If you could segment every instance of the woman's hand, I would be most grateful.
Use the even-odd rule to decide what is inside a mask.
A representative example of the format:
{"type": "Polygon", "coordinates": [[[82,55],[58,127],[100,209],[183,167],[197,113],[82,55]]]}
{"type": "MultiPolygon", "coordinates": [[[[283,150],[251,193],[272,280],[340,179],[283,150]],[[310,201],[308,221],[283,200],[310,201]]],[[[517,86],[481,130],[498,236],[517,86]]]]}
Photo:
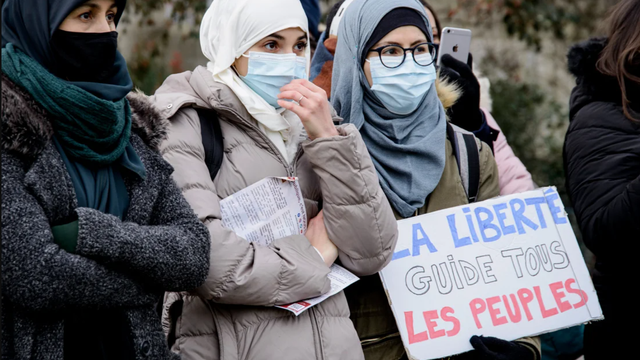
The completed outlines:
{"type": "Polygon", "coordinates": [[[466,360],[535,360],[540,358],[531,349],[514,341],[508,341],[493,337],[473,336],[470,339],[471,345],[476,349],[459,355],[455,359],[466,360]]]}
{"type": "Polygon", "coordinates": [[[317,249],[324,259],[327,266],[331,266],[337,258],[338,254],[338,249],[331,241],[328,236],[324,222],[323,213],[321,210],[317,216],[310,220],[306,235],[307,238],[313,247],[317,249]]]}
{"type": "Polygon", "coordinates": [[[278,96],[278,104],[282,107],[293,112],[298,115],[302,122],[310,139],[325,138],[339,135],[331,117],[331,108],[326,93],[323,89],[308,81],[303,79],[297,79],[281,88],[281,92],[278,96]],[[298,103],[287,101],[284,99],[292,100],[298,103]]]}

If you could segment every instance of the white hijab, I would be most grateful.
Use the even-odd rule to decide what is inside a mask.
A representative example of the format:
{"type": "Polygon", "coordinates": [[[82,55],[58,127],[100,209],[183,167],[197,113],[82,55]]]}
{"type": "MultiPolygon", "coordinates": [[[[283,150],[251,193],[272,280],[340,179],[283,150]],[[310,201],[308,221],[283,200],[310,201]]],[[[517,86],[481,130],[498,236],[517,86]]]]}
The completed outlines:
{"type": "MultiPolygon", "coordinates": [[[[291,156],[287,154],[288,148],[284,140],[294,138],[291,133],[302,128],[300,119],[292,112],[274,108],[247,86],[231,67],[235,60],[264,37],[287,28],[300,28],[308,34],[307,18],[299,0],[214,0],[204,15],[200,30],[200,40],[202,52],[208,60],[207,68],[213,75],[215,81],[225,84],[235,93],[251,115],[258,123],[260,128],[276,146],[287,160],[291,162],[291,156]]],[[[308,46],[305,54],[308,70],[310,57],[310,46],[308,46]]]]}

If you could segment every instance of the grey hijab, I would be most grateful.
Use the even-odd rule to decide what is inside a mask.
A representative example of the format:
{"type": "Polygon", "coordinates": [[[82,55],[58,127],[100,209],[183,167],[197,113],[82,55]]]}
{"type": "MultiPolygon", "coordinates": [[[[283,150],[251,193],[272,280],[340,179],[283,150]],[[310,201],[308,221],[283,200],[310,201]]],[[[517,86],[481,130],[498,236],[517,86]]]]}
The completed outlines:
{"type": "MultiPolygon", "coordinates": [[[[340,24],[338,40],[333,69],[331,98],[333,106],[346,123],[352,123],[359,129],[366,144],[378,173],[382,187],[391,204],[402,217],[409,217],[425,204],[427,198],[435,188],[440,180],[445,164],[446,116],[434,85],[428,91],[419,107],[413,113],[406,115],[396,115],[387,110],[371,90],[361,65],[369,49],[363,49],[380,20],[393,9],[404,7],[415,10],[423,17],[428,29],[428,38],[432,39],[431,27],[422,4],[417,0],[355,0],[348,8],[340,24]]],[[[406,61],[413,61],[408,56],[406,61]]]]}

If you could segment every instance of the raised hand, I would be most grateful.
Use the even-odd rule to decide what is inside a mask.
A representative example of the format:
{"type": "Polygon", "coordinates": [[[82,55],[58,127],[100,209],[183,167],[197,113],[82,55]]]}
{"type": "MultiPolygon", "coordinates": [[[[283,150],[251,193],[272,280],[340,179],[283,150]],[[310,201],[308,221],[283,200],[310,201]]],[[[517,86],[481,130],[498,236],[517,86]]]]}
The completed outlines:
{"type": "Polygon", "coordinates": [[[297,79],[281,88],[281,92],[278,96],[278,104],[282,107],[293,112],[298,115],[302,122],[310,139],[325,138],[339,135],[331,117],[331,107],[325,91],[321,88],[307,80],[301,79],[297,79]],[[284,100],[293,100],[294,102],[284,100]]]}

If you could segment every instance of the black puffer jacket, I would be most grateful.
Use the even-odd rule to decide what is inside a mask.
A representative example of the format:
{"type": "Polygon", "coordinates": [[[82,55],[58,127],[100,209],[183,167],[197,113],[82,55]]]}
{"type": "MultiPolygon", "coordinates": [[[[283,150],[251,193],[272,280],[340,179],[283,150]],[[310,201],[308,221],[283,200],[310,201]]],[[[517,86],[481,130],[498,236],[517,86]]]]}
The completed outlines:
{"type": "Polygon", "coordinates": [[[144,165],[147,175],[144,180],[123,174],[131,200],[125,220],[91,209],[78,207],[73,184],[60,155],[51,141],[53,130],[50,117],[33,98],[2,74],[2,107],[2,257],[2,359],[63,359],[64,314],[82,311],[123,311],[126,317],[129,337],[133,342],[136,359],[161,359],[178,358],[169,352],[156,308],[164,292],[189,290],[200,286],[206,278],[209,262],[209,233],[196,216],[171,178],[173,169],[160,155],[157,149],[167,132],[168,121],[156,111],[151,103],[141,94],[128,95],[132,110],[132,130],[131,143],[144,165]],[[68,219],[73,212],[77,213],[79,224],[78,246],[75,254],[66,252],[54,243],[50,225],[62,219],[68,219]]]}
{"type": "MultiPolygon", "coordinates": [[[[577,77],[577,85],[572,92],[570,107],[570,126],[565,140],[564,157],[567,186],[586,245],[597,257],[597,274],[594,278],[606,319],[610,299],[619,300],[612,292],[623,289],[612,286],[609,282],[627,277],[640,256],[640,171],[640,124],[627,119],[623,113],[621,91],[616,79],[602,74],[596,68],[596,63],[607,39],[593,39],[574,46],[568,54],[569,70],[577,77]]],[[[640,86],[628,84],[628,91],[635,117],[640,119],[640,86]]]]}

